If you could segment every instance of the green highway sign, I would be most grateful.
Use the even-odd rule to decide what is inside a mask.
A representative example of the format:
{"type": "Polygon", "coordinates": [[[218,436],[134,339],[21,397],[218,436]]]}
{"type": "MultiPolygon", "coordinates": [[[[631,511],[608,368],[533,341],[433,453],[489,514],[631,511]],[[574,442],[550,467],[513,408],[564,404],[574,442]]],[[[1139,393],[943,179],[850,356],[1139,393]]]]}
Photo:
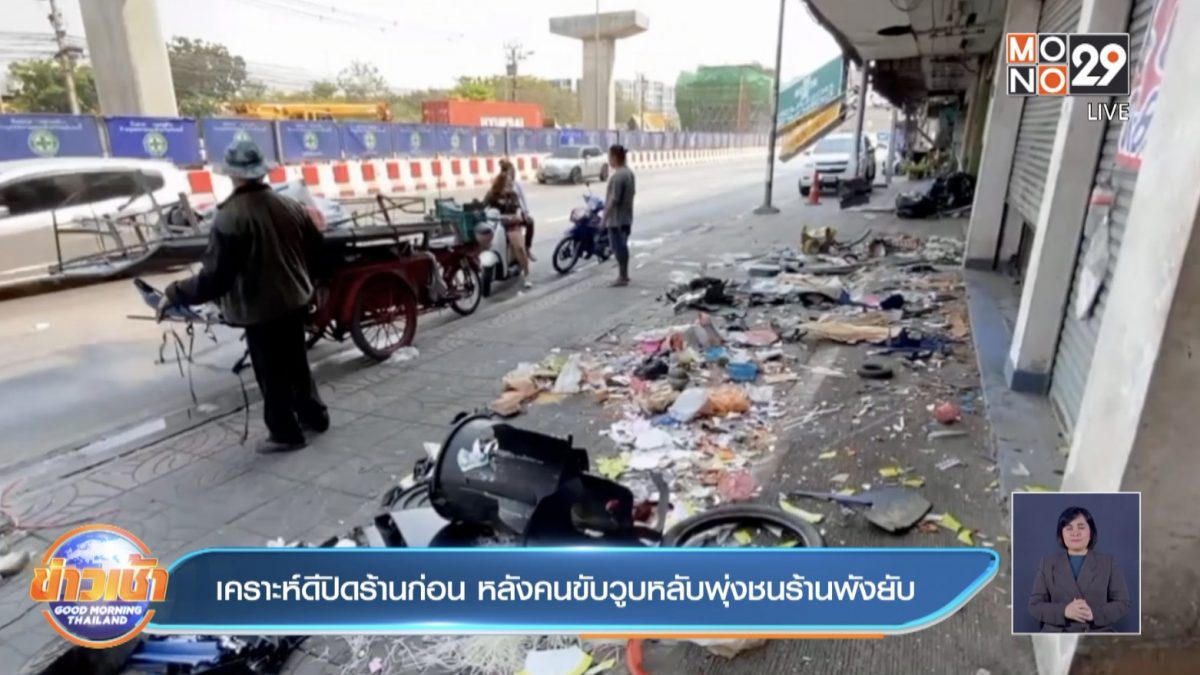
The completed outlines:
{"type": "Polygon", "coordinates": [[[805,76],[795,79],[780,92],[779,109],[777,124],[779,129],[784,129],[813,113],[844,97],[845,93],[845,67],[842,57],[838,57],[805,76]]]}

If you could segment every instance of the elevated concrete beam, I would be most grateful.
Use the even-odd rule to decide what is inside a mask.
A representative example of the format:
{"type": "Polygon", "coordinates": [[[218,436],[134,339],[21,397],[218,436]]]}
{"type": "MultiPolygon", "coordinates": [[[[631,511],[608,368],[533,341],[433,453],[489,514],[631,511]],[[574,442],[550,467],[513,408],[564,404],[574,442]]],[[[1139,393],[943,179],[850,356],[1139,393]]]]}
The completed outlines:
{"type": "Polygon", "coordinates": [[[612,129],[615,110],[615,99],[613,89],[613,68],[615,60],[615,41],[642,33],[648,29],[649,21],[646,15],[636,11],[619,12],[551,18],[550,30],[554,34],[581,40],[583,44],[583,70],[580,94],[583,123],[586,128],[601,129],[612,129]]]}

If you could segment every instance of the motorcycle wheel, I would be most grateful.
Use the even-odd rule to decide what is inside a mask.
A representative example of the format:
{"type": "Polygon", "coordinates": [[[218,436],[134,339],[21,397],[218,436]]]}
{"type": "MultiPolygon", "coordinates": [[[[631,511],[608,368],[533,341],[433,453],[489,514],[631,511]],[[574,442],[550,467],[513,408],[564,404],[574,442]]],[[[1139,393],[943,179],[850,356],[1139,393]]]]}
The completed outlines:
{"type": "Polygon", "coordinates": [[[482,295],[480,274],[478,270],[468,265],[463,265],[456,271],[451,280],[449,292],[459,294],[458,298],[450,302],[450,306],[453,311],[461,316],[471,315],[477,308],[480,303],[482,295]]]}
{"type": "Polygon", "coordinates": [[[552,263],[555,270],[560,274],[567,274],[573,269],[577,262],[580,254],[577,242],[572,237],[567,237],[560,241],[555,248],[552,258],[552,263]]]}
{"type": "MultiPolygon", "coordinates": [[[[663,537],[662,547],[695,547],[714,546],[711,542],[726,533],[731,535],[733,531],[746,529],[777,530],[781,532],[777,542],[789,543],[795,541],[795,547],[824,547],[824,542],[820,533],[813,525],[798,517],[773,506],[754,503],[722,505],[683,520],[667,530],[663,537]]],[[[715,546],[723,546],[720,541],[715,546]]]]}
{"type": "Polygon", "coordinates": [[[483,270],[480,282],[480,290],[481,296],[485,298],[490,297],[495,275],[494,270],[495,270],[494,266],[489,266],[483,270]]]}

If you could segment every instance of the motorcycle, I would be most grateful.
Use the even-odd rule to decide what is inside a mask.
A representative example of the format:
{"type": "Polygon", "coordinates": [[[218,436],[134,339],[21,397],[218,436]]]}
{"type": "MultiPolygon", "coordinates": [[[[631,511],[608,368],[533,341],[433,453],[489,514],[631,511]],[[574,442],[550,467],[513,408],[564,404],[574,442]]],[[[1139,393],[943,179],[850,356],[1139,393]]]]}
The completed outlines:
{"type": "Polygon", "coordinates": [[[610,240],[606,228],[602,227],[602,214],[605,201],[589,192],[584,194],[585,206],[574,208],[570,215],[571,228],[556,246],[552,258],[553,267],[560,274],[568,274],[580,260],[595,257],[603,263],[612,255],[610,240]]]}
{"type": "Polygon", "coordinates": [[[482,269],[480,289],[482,297],[490,297],[494,283],[522,276],[520,265],[510,248],[509,241],[504,223],[512,216],[502,216],[495,209],[486,209],[486,218],[475,226],[475,236],[482,250],[479,257],[482,269]]]}

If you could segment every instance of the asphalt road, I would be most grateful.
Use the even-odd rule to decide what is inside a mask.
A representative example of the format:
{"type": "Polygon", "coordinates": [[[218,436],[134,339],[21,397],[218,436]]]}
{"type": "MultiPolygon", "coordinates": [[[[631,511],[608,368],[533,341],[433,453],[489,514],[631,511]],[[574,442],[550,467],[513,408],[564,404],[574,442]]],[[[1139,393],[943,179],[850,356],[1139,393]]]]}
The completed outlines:
{"type": "MultiPolygon", "coordinates": [[[[126,318],[149,313],[128,281],[119,281],[0,303],[0,401],[0,471],[73,449],[95,450],[120,439],[121,433],[148,433],[172,419],[195,411],[187,379],[181,378],[173,344],[165,345],[166,363],[157,363],[164,330],[152,322],[126,318]]],[[[656,244],[709,222],[749,213],[761,202],[766,157],[718,164],[642,172],[638,177],[633,256],[652,255],[656,244]]],[[[533,284],[570,283],[570,277],[559,278],[549,265],[552,249],[566,229],[568,211],[582,203],[583,186],[542,186],[531,184],[524,186],[537,224],[533,284]]],[[[242,354],[239,332],[218,327],[215,342],[197,333],[191,379],[202,413],[227,404],[238,387],[229,370],[242,354]]],[[[353,345],[324,342],[311,351],[314,361],[334,361],[357,354],[353,345]]],[[[780,165],[776,175],[776,199],[797,200],[795,168],[780,165]]],[[[521,295],[512,283],[499,289],[500,297],[483,302],[521,302],[521,295]]],[[[468,321],[446,313],[422,316],[422,324],[448,320],[468,321]]],[[[170,276],[149,278],[157,286],[165,285],[170,276]]],[[[603,184],[594,184],[591,189],[604,190],[603,184]]]]}

